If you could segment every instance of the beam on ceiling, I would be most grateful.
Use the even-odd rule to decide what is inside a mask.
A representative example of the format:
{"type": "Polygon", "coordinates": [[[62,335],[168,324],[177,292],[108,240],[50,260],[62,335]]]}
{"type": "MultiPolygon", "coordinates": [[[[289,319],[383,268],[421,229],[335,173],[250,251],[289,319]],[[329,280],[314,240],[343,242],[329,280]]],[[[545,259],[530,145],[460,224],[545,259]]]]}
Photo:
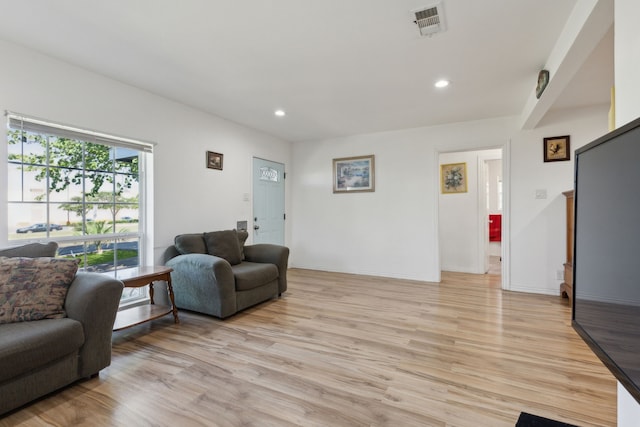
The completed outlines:
{"type": "Polygon", "coordinates": [[[549,83],[540,98],[536,98],[535,90],[532,92],[521,114],[520,123],[521,129],[531,129],[535,128],[565,89],[571,80],[613,24],[614,18],[614,0],[578,0],[544,67],[549,73],[549,83]]]}

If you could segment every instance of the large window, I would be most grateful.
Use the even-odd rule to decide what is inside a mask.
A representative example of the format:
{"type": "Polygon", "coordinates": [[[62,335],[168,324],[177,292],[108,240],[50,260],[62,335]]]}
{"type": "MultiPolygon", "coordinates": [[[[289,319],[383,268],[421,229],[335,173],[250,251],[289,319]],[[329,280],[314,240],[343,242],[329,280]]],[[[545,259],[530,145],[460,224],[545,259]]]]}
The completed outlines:
{"type": "Polygon", "coordinates": [[[59,125],[8,113],[9,120],[8,139],[8,241],[56,241],[59,245],[59,256],[80,258],[80,268],[88,271],[106,272],[140,265],[143,250],[145,199],[144,165],[153,147],[149,144],[59,125]]]}

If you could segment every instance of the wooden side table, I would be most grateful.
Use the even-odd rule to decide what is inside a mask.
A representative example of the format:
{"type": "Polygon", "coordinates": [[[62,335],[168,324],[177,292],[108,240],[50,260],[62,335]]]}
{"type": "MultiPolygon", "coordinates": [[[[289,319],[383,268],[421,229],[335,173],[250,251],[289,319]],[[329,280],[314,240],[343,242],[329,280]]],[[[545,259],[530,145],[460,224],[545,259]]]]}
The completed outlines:
{"type": "Polygon", "coordinates": [[[168,314],[172,313],[174,318],[175,323],[179,323],[178,312],[175,304],[170,272],[174,269],[163,266],[141,266],[129,269],[119,270],[114,273],[114,277],[123,282],[125,287],[138,287],[149,286],[149,290],[150,304],[133,307],[118,311],[114,325],[113,330],[117,331],[159,318],[168,314]],[[154,301],[154,292],[153,281],[166,280],[170,302],[170,305],[156,305],[154,301]]]}

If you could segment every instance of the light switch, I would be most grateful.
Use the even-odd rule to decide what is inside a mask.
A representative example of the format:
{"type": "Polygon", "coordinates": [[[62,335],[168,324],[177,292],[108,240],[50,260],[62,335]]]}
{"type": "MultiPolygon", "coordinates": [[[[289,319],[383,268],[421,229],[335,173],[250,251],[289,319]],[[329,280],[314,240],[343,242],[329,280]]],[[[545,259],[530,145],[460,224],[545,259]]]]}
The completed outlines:
{"type": "Polygon", "coordinates": [[[535,198],[538,199],[546,199],[547,197],[547,190],[545,189],[536,189],[535,192],[535,198]]]}

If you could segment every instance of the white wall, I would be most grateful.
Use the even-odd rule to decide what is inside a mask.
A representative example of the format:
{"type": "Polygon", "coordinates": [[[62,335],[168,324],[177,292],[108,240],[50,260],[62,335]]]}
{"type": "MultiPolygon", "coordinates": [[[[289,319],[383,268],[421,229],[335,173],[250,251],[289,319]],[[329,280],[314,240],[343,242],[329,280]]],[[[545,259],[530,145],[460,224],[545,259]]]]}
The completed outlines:
{"type": "Polygon", "coordinates": [[[562,281],[557,275],[562,271],[566,256],[566,227],[565,198],[561,192],[573,189],[574,157],[574,150],[588,143],[607,132],[608,120],[608,105],[576,110],[562,110],[549,113],[535,130],[517,132],[513,137],[511,156],[511,211],[510,232],[511,290],[559,295],[559,286],[562,281]],[[543,137],[570,135],[571,161],[543,163],[543,137]],[[536,190],[546,191],[546,199],[536,199],[536,190]]]}
{"type": "Polygon", "coordinates": [[[636,0],[615,0],[615,18],[614,41],[615,83],[616,127],[619,127],[635,119],[640,117],[640,82],[638,78],[640,71],[640,32],[638,28],[637,19],[640,13],[640,3],[636,0]]]}
{"type": "Polygon", "coordinates": [[[503,178],[502,163],[501,157],[503,153],[499,152],[500,158],[487,161],[488,177],[488,206],[489,214],[502,214],[502,206],[500,203],[499,187],[498,183],[502,181],[503,178]]]}
{"type": "Polygon", "coordinates": [[[443,153],[439,155],[439,165],[455,163],[465,163],[467,175],[467,193],[443,194],[438,190],[439,206],[440,265],[441,270],[482,274],[483,267],[479,261],[478,249],[479,243],[479,208],[478,151],[463,151],[465,152],[443,153]]]}
{"type": "MultiPolygon", "coordinates": [[[[157,143],[154,153],[154,261],[160,263],[165,250],[177,234],[234,228],[237,220],[251,220],[252,207],[250,202],[243,201],[243,193],[251,193],[251,171],[252,157],[256,156],[284,163],[288,169],[291,162],[289,143],[118,82],[9,43],[0,41],[0,56],[5,60],[0,70],[0,110],[9,110],[70,125],[157,143]],[[224,171],[205,168],[205,154],[207,150],[224,153],[224,171]]],[[[0,141],[0,170],[1,182],[6,182],[6,137],[3,132],[0,141]]],[[[6,189],[0,185],[0,211],[6,212],[6,189]]],[[[6,221],[0,223],[0,243],[4,245],[7,241],[6,221]]],[[[285,240],[290,240],[290,230],[287,226],[285,240]]],[[[290,199],[287,187],[287,204],[290,199]]]]}
{"type": "MultiPolygon", "coordinates": [[[[636,0],[615,0],[615,80],[616,92],[615,101],[616,109],[616,127],[619,127],[640,116],[640,72],[640,30],[637,24],[637,18],[640,14],[640,3],[636,0]]],[[[618,427],[636,427],[640,418],[640,406],[630,394],[619,383],[618,388],[618,427]]]]}
{"type": "Polygon", "coordinates": [[[550,113],[536,130],[517,131],[515,117],[362,135],[303,143],[293,145],[292,214],[292,264],[296,267],[432,281],[438,281],[440,276],[437,219],[437,201],[439,193],[438,153],[501,146],[510,143],[510,158],[502,160],[510,162],[510,179],[511,239],[511,276],[503,279],[507,288],[522,291],[560,295],[557,274],[565,260],[565,217],[562,191],[573,188],[573,160],[566,162],[543,163],[543,137],[571,134],[572,150],[606,133],[608,106],[550,113]],[[332,158],[353,156],[376,154],[376,189],[375,193],[332,194],[332,158]],[[546,189],[548,198],[541,200],[535,199],[535,189],[546,189]]]}
{"type": "Polygon", "coordinates": [[[484,177],[480,176],[479,162],[492,158],[501,158],[501,150],[477,150],[439,154],[439,165],[451,163],[466,163],[467,175],[467,193],[443,194],[439,191],[439,223],[441,270],[482,274],[486,273],[484,260],[485,246],[484,239],[488,239],[488,218],[480,207],[482,202],[486,205],[486,189],[484,185],[484,177]]]}
{"type": "Polygon", "coordinates": [[[439,192],[438,152],[500,146],[507,143],[514,127],[514,117],[443,126],[410,129],[293,144],[293,195],[292,264],[297,267],[433,281],[438,281],[440,276],[438,247],[437,200],[439,192]],[[376,154],[376,191],[372,193],[332,194],[332,158],[376,154]]]}

